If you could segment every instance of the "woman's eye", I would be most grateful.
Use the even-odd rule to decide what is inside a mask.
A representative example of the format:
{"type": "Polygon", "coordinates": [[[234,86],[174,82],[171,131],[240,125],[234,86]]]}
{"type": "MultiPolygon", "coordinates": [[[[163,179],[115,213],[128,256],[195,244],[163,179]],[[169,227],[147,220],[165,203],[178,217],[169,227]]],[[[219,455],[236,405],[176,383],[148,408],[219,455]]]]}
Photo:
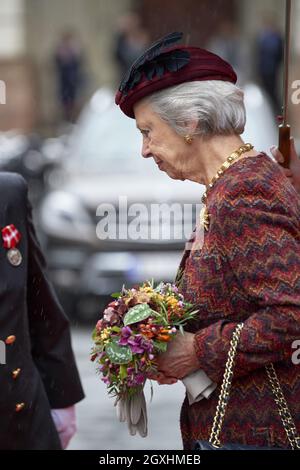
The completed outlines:
{"type": "Polygon", "coordinates": [[[144,137],[148,137],[149,131],[147,130],[141,130],[141,132],[144,137]]]}

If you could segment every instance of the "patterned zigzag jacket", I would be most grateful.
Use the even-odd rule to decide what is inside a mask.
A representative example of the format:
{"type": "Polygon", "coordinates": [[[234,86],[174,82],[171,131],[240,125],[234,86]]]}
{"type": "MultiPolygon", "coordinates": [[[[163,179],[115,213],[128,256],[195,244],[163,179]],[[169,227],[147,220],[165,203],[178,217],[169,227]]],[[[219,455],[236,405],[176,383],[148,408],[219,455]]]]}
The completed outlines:
{"type": "Polygon", "coordinates": [[[264,366],[273,362],[292,415],[300,434],[300,365],[292,363],[293,342],[300,339],[300,198],[278,165],[262,152],[258,156],[241,159],[234,163],[215,184],[208,194],[207,208],[210,215],[210,228],[204,235],[204,241],[200,250],[194,242],[191,249],[186,249],[180,266],[179,286],[186,299],[197,305],[199,312],[197,320],[186,329],[197,334],[195,342],[200,368],[219,385],[210,397],[190,406],[186,397],[181,412],[181,430],[185,449],[191,449],[195,440],[208,440],[212,425],[232,334],[237,324],[243,320],[244,325],[238,346],[231,393],[220,438],[221,442],[269,446],[290,447],[273,397],[264,366]]]}

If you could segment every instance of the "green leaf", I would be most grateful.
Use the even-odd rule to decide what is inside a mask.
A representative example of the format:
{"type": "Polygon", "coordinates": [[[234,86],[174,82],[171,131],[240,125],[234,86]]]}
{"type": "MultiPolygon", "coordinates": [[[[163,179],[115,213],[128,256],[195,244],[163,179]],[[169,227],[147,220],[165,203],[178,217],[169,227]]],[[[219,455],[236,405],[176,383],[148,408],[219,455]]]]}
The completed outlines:
{"type": "Polygon", "coordinates": [[[184,329],[182,325],[180,323],[179,328],[180,332],[183,336],[184,334],[184,329]]]}
{"type": "Polygon", "coordinates": [[[121,330],[121,328],[116,326],[114,326],[110,329],[114,332],[119,333],[121,330]]]}
{"type": "Polygon", "coordinates": [[[111,362],[115,364],[125,364],[129,363],[132,359],[132,354],[131,349],[127,346],[121,346],[116,342],[112,342],[107,345],[105,350],[111,362]]]}
{"type": "Polygon", "coordinates": [[[122,381],[123,380],[127,377],[128,374],[127,373],[127,366],[123,364],[121,364],[120,367],[120,371],[119,375],[122,381]]]}
{"type": "Polygon", "coordinates": [[[165,352],[167,351],[168,343],[164,342],[154,341],[153,342],[155,349],[159,351],[160,352],[165,352]]]}
{"type": "Polygon", "coordinates": [[[154,290],[155,292],[159,292],[161,288],[164,284],[163,282],[160,282],[156,287],[154,290]]]}
{"type": "Polygon", "coordinates": [[[92,333],[92,340],[94,341],[98,338],[96,337],[100,334],[99,333],[98,331],[95,327],[92,333]]]}
{"type": "Polygon", "coordinates": [[[137,323],[148,318],[150,316],[156,314],[156,312],[150,308],[148,304],[138,304],[130,309],[126,314],[124,318],[124,325],[127,326],[132,324],[137,323]]]}
{"type": "Polygon", "coordinates": [[[162,313],[159,313],[155,311],[153,311],[153,315],[154,315],[156,319],[155,323],[157,324],[162,323],[165,325],[168,325],[167,312],[163,304],[164,303],[159,303],[160,307],[163,311],[162,313]]]}
{"type": "Polygon", "coordinates": [[[121,296],[121,292],[114,292],[116,293],[112,293],[111,296],[113,298],[119,298],[121,296]]]}

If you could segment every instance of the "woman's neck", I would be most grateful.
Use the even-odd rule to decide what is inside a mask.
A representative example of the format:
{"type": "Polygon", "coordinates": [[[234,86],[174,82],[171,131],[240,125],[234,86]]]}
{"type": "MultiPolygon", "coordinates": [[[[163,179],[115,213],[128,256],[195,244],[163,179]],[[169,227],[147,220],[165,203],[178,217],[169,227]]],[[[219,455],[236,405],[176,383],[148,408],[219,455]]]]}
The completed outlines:
{"type": "MultiPolygon", "coordinates": [[[[207,186],[211,180],[216,174],[219,169],[229,155],[240,147],[244,143],[240,136],[235,135],[231,136],[217,136],[208,140],[196,139],[193,142],[193,148],[189,149],[193,152],[189,160],[190,166],[186,170],[185,178],[207,186]]],[[[245,153],[239,158],[258,155],[258,152],[253,149],[245,153]]]]}

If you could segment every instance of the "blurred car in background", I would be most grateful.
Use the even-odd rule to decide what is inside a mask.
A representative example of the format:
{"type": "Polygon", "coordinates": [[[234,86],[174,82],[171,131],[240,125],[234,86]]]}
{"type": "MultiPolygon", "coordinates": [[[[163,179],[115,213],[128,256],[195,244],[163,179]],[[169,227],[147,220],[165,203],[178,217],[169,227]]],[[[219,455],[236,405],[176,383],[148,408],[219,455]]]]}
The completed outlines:
{"type": "Polygon", "coordinates": [[[37,134],[27,135],[23,135],[16,131],[0,132],[0,171],[16,172],[22,175],[28,183],[29,189],[29,196],[33,206],[36,207],[45,191],[46,187],[47,174],[52,170],[55,165],[54,161],[46,158],[43,152],[43,140],[37,134]]]}
{"type": "MultiPolygon", "coordinates": [[[[186,239],[193,229],[204,187],[195,183],[171,180],[165,173],[159,171],[152,159],[144,159],[140,156],[141,148],[141,137],[135,126],[135,121],[124,116],[114,102],[113,93],[105,88],[96,92],[82,113],[78,122],[63,148],[63,157],[59,159],[60,163],[48,176],[49,191],[40,205],[40,224],[51,277],[60,298],[69,316],[80,321],[91,321],[96,318],[111,292],[119,291],[123,284],[130,286],[148,279],[169,281],[174,279],[186,239]],[[148,215],[153,204],[179,205],[171,216],[161,214],[151,222],[151,228],[160,232],[159,237],[145,239],[115,238],[101,239],[97,235],[99,224],[105,215],[105,208],[114,208],[116,216],[110,221],[112,233],[126,230],[135,217],[129,213],[126,221],[120,207],[120,198],[126,197],[127,206],[138,203],[145,209],[145,219],[141,221],[141,231],[149,229],[150,221],[148,215]],[[174,232],[183,233],[181,237],[170,237],[174,232]],[[184,212],[183,207],[193,208],[184,212]]],[[[248,119],[244,140],[253,143],[257,149],[268,151],[270,145],[276,143],[276,130],[270,108],[263,94],[257,86],[251,84],[244,86],[248,119]]]]}

